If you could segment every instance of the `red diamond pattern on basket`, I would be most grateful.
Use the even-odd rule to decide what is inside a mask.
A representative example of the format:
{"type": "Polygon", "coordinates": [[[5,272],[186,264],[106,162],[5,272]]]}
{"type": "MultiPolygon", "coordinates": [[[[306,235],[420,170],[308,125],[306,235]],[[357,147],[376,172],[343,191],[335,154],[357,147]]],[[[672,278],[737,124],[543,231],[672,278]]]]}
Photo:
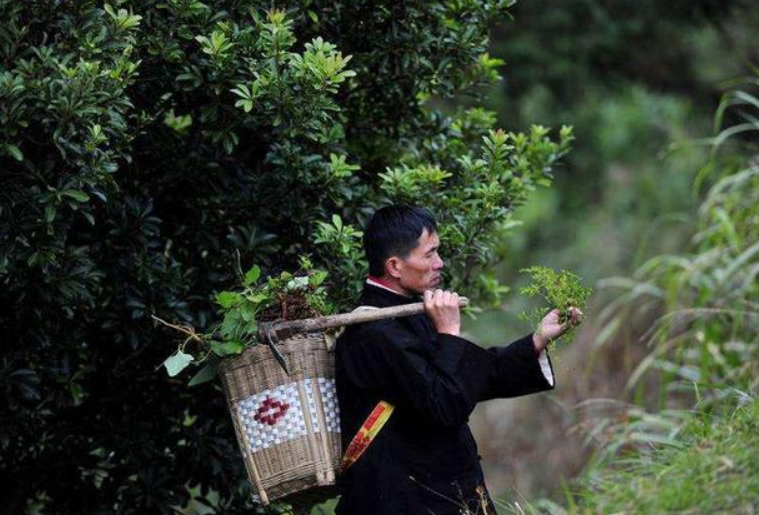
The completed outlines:
{"type": "Polygon", "coordinates": [[[275,425],[285,414],[290,407],[288,403],[277,400],[267,396],[264,401],[259,405],[253,418],[258,422],[270,425],[275,425]]]}
{"type": "Polygon", "coordinates": [[[244,433],[250,452],[255,453],[262,450],[306,435],[307,431],[304,416],[304,408],[300,403],[299,382],[292,382],[258,392],[237,403],[235,407],[236,416],[244,433]],[[282,404],[287,404],[288,408],[284,410],[277,406],[272,405],[275,400],[282,404]],[[268,404],[268,410],[259,412],[260,407],[268,404]],[[270,421],[274,418],[274,425],[264,421],[263,417],[270,421]],[[279,417],[273,416],[277,413],[279,417]]]}

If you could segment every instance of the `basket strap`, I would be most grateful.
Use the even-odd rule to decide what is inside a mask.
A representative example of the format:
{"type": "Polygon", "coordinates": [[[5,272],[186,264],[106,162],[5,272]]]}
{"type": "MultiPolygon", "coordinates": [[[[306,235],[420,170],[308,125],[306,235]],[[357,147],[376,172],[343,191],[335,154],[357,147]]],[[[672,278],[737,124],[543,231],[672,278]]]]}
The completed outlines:
{"type": "Polygon", "coordinates": [[[348,468],[356,462],[368,447],[389,419],[394,409],[394,405],[384,401],[380,401],[374,408],[357,432],[348,446],[341,462],[340,469],[340,473],[344,473],[348,468]]]}

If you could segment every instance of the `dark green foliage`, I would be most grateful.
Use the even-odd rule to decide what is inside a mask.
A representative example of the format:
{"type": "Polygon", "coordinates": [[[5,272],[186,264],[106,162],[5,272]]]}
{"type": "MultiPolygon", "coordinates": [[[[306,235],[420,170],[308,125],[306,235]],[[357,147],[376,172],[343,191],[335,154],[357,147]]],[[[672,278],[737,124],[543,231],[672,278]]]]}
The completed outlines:
{"type": "Polygon", "coordinates": [[[644,0],[632,3],[621,0],[573,0],[565,1],[539,0],[532,2],[520,2],[513,10],[516,22],[504,26],[497,39],[498,54],[506,53],[512,70],[505,81],[513,99],[537,84],[545,85],[561,102],[575,101],[592,85],[618,86],[624,81],[634,81],[672,92],[692,92],[703,86],[699,81],[698,61],[694,61],[693,29],[712,23],[728,39],[728,23],[732,15],[746,16],[744,10],[753,6],[749,0],[674,0],[665,4],[652,0],[644,0]],[[540,66],[549,61],[553,66],[540,66]]]}
{"type": "Polygon", "coordinates": [[[17,513],[32,505],[48,513],[170,513],[193,497],[207,496],[226,513],[242,513],[247,502],[244,472],[220,390],[207,385],[188,392],[183,381],[155,371],[175,346],[175,334],[155,323],[149,315],[206,330],[220,322],[212,299],[239,281],[234,271],[258,263],[264,276],[297,268],[298,256],[309,252],[334,280],[326,285],[338,309],[350,305],[365,270],[358,253],[359,229],[376,207],[398,199],[429,203],[438,213],[447,250],[458,252],[450,267],[456,286],[469,296],[492,301],[503,289],[493,278],[478,274],[499,258],[493,243],[512,226],[511,213],[537,186],[551,181],[551,166],[567,150],[571,135],[565,128],[557,144],[538,126],[525,135],[497,132],[493,115],[476,108],[446,117],[426,100],[449,96],[495,77],[496,62],[485,55],[488,23],[504,15],[507,1],[413,2],[324,2],[305,0],[277,4],[280,10],[264,11],[252,2],[230,1],[205,4],[197,0],[66,2],[0,0],[0,273],[2,345],[0,369],[3,391],[0,424],[0,502],[5,513],[17,513]]]}

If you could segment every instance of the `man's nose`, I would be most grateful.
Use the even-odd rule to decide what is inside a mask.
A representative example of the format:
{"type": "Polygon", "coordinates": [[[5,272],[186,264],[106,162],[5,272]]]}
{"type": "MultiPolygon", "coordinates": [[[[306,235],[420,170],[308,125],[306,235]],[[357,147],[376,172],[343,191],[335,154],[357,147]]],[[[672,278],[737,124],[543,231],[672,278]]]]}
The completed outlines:
{"type": "Polygon", "coordinates": [[[444,263],[442,259],[438,257],[436,261],[436,262],[433,263],[433,267],[435,270],[439,270],[443,268],[444,267],[444,263]]]}

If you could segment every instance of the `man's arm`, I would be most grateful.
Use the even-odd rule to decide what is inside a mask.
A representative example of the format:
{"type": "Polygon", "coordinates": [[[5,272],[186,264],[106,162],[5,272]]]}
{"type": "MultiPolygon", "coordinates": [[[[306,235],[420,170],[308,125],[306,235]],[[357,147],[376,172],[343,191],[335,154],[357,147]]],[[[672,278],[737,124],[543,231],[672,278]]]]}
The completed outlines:
{"type": "MultiPolygon", "coordinates": [[[[537,333],[528,335],[506,347],[494,348],[487,351],[494,359],[484,387],[477,400],[485,400],[498,397],[515,397],[554,388],[555,381],[550,361],[545,350],[549,340],[542,334],[537,333]]],[[[460,325],[460,317],[457,294],[440,290],[428,291],[424,294],[425,308],[438,331],[438,339],[443,338],[459,337],[460,325]]]]}
{"type": "Polygon", "coordinates": [[[479,400],[483,401],[495,398],[505,398],[526,395],[555,388],[555,378],[551,362],[545,347],[541,345],[536,345],[534,333],[530,333],[506,346],[494,347],[486,350],[495,358],[495,364],[486,387],[483,391],[479,400]]]}

